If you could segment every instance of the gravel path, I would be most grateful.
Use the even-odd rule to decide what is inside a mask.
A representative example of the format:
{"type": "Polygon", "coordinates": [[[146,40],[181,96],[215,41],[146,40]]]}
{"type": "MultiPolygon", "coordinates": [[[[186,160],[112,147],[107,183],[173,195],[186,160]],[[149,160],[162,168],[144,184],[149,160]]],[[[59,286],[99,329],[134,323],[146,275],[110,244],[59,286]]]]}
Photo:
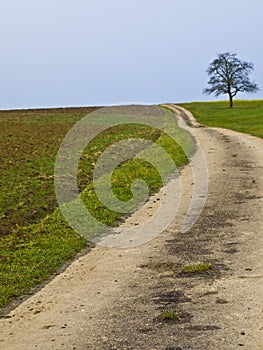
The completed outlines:
{"type": "MultiPolygon", "coordinates": [[[[243,348],[249,350],[263,349],[263,226],[262,222],[263,202],[263,140],[247,135],[226,130],[202,127],[195,123],[180,110],[176,109],[178,115],[192,125],[191,133],[201,144],[207,158],[209,179],[208,195],[204,210],[193,228],[188,233],[181,233],[180,228],[191,199],[193,179],[189,165],[180,171],[183,191],[181,203],[177,217],[163,233],[150,242],[132,249],[107,248],[98,246],[86,255],[73,262],[65,271],[7,315],[0,319],[0,350],[42,349],[57,350],[106,350],[121,349],[148,350],[223,349],[227,350],[243,348]],[[202,274],[181,273],[181,266],[206,262],[212,263],[212,270],[202,274]],[[178,312],[178,319],[169,320],[162,317],[164,309],[178,312]]],[[[128,220],[127,225],[140,221],[156,205],[159,193],[147,205],[128,220]]]]}

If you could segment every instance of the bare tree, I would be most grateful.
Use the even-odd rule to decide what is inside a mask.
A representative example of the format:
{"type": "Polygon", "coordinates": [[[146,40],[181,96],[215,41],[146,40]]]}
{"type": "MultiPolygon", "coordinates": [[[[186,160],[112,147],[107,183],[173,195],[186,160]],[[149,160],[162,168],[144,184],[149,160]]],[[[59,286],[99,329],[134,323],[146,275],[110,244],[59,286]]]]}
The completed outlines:
{"type": "Polygon", "coordinates": [[[249,80],[249,75],[254,69],[254,65],[251,63],[245,61],[241,61],[236,54],[227,52],[225,53],[219,53],[216,58],[210,64],[206,72],[210,78],[208,82],[209,87],[204,89],[204,94],[213,94],[216,96],[223,94],[228,94],[230,103],[230,108],[234,107],[233,106],[233,99],[237,94],[239,92],[246,92],[253,93],[258,91],[259,89],[256,83],[249,80]]]}

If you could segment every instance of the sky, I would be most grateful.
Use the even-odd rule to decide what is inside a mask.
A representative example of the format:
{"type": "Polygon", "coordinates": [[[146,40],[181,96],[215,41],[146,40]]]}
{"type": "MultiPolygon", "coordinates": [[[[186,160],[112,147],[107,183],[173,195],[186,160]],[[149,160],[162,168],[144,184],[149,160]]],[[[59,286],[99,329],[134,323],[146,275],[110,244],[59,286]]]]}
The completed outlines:
{"type": "MultiPolygon", "coordinates": [[[[79,106],[93,106],[132,103],[154,103],[217,100],[211,96],[207,96],[202,93],[208,79],[206,72],[209,63],[216,57],[217,53],[227,51],[237,53],[239,58],[254,63],[255,69],[251,78],[256,81],[261,89],[257,94],[239,94],[237,98],[258,99],[263,98],[263,47],[262,43],[263,23],[262,19],[263,7],[263,0],[115,0],[9,0],[1,2],[0,13],[0,109],[4,109],[79,106]]],[[[224,94],[218,99],[228,99],[224,94]]]]}

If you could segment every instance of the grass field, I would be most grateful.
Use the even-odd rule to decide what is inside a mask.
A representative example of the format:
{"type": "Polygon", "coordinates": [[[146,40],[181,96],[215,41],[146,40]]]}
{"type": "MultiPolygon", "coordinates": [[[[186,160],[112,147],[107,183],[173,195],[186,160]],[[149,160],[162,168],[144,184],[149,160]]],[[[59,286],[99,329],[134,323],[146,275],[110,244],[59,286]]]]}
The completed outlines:
{"type": "MultiPolygon", "coordinates": [[[[4,307],[15,298],[29,292],[31,288],[42,282],[59,267],[83,248],[88,245],[87,241],[74,232],[65,221],[57,206],[54,188],[54,163],[60,144],[67,133],[75,123],[94,109],[90,108],[74,108],[70,109],[59,109],[20,111],[0,111],[1,134],[0,143],[0,155],[2,160],[0,165],[1,179],[0,214],[0,308],[4,307]]],[[[110,145],[119,140],[140,137],[150,140],[162,146],[171,156],[178,167],[187,162],[187,158],[180,146],[169,137],[156,129],[140,125],[131,125],[127,124],[109,129],[102,134],[97,136],[87,147],[81,157],[78,170],[78,182],[79,188],[82,192],[83,201],[87,203],[90,212],[99,220],[109,225],[115,225],[117,221],[121,220],[123,214],[110,210],[101,204],[96,195],[92,183],[93,169],[100,154],[110,145]]],[[[147,163],[136,160],[126,162],[117,168],[112,179],[113,191],[119,199],[126,201],[131,198],[130,184],[135,178],[139,177],[147,181],[151,194],[162,186],[162,182],[155,169],[147,163]]],[[[190,137],[183,131],[178,129],[178,133],[190,151],[192,145],[190,137]]]]}
{"type": "Polygon", "coordinates": [[[51,234],[41,235],[33,232],[29,234],[25,231],[24,227],[38,223],[48,215],[52,214],[57,205],[54,191],[53,176],[55,158],[61,142],[67,133],[76,122],[87,114],[93,112],[95,108],[72,108],[65,109],[14,111],[0,111],[0,118],[1,127],[0,132],[0,155],[1,159],[0,166],[1,181],[0,204],[0,306],[6,305],[12,298],[27,292],[31,287],[41,282],[61,264],[87,244],[66,227],[57,229],[51,234]]]}
{"type": "Polygon", "coordinates": [[[0,216],[1,220],[0,231],[0,237],[12,232],[17,225],[22,226],[26,223],[35,223],[48,214],[52,213],[56,205],[56,201],[53,186],[53,171],[55,158],[61,142],[66,134],[79,119],[89,113],[95,110],[95,108],[73,108],[71,109],[33,110],[23,111],[0,111],[0,152],[1,160],[0,164],[1,182],[0,205],[0,216]]]}
{"type": "Polygon", "coordinates": [[[245,132],[258,137],[263,137],[263,100],[238,101],[234,101],[234,107],[230,110],[228,101],[212,102],[199,102],[178,104],[192,112],[196,119],[202,124],[209,126],[226,128],[241,132],[245,132]]]}

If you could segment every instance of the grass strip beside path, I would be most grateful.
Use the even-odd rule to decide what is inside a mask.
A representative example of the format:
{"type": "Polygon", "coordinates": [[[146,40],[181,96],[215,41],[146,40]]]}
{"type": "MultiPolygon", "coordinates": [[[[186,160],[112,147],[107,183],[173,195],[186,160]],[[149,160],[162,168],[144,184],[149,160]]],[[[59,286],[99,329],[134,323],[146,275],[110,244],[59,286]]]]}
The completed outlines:
{"type": "Polygon", "coordinates": [[[188,109],[200,123],[206,125],[206,126],[219,127],[235,130],[235,131],[247,133],[259,137],[263,138],[263,100],[238,100],[234,102],[234,106],[231,110],[228,105],[228,101],[212,102],[204,102],[182,103],[178,105],[188,109]]]}

